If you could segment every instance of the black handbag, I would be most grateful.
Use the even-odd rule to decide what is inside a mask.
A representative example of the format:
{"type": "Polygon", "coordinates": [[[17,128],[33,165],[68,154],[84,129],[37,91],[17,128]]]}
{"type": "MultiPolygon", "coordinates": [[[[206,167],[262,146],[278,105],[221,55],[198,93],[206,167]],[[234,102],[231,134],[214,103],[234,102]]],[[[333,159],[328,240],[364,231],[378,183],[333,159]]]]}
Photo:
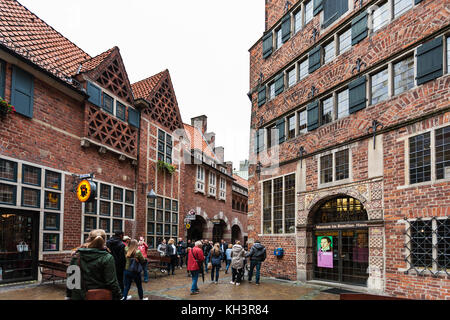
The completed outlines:
{"type": "Polygon", "coordinates": [[[136,258],[132,258],[128,271],[139,274],[143,272],[143,268],[141,264],[136,258]]]}

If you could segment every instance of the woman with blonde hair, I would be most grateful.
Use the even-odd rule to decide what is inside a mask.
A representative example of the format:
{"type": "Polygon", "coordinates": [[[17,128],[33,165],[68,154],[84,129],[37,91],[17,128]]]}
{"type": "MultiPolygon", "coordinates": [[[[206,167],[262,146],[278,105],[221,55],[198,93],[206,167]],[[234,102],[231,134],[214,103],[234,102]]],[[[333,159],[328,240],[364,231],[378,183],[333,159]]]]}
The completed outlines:
{"type": "Polygon", "coordinates": [[[166,248],[166,257],[167,255],[170,259],[167,270],[169,276],[170,274],[170,269],[172,272],[171,274],[174,275],[175,265],[176,267],[177,261],[177,250],[176,248],[174,239],[170,238],[168,242],[166,248]]]}
{"type": "Polygon", "coordinates": [[[67,290],[67,298],[74,300],[119,300],[121,296],[121,292],[116,275],[114,257],[105,249],[106,235],[104,230],[98,229],[90,232],[89,236],[85,244],[78,248],[71,261],[70,265],[76,265],[80,268],[81,282],[81,289],[67,290]]]}
{"type": "Polygon", "coordinates": [[[211,281],[216,283],[214,284],[218,284],[219,272],[221,267],[221,263],[223,256],[223,254],[220,248],[220,244],[219,243],[215,243],[213,249],[211,249],[210,254],[212,267],[211,274],[211,281]],[[215,276],[215,282],[214,279],[214,271],[216,271],[215,276]]]}
{"type": "Polygon", "coordinates": [[[129,290],[133,281],[134,281],[137,287],[138,293],[140,300],[149,300],[143,297],[143,292],[141,274],[143,270],[142,264],[144,263],[144,258],[141,251],[138,248],[138,240],[132,239],[129,244],[125,249],[126,264],[124,274],[124,289],[123,296],[122,300],[127,300],[129,290]]]}

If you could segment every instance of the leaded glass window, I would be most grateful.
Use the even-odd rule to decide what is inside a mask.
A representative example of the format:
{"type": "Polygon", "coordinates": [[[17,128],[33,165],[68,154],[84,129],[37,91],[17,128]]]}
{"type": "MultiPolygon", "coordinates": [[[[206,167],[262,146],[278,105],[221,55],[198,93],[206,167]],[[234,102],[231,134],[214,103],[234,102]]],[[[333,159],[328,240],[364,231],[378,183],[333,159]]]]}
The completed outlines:
{"type": "Polygon", "coordinates": [[[385,4],[378,5],[378,7],[374,10],[373,15],[373,31],[375,32],[377,31],[389,23],[390,16],[389,5],[388,7],[388,2],[383,3],[385,4]]]}
{"type": "Polygon", "coordinates": [[[272,181],[267,181],[263,183],[263,233],[266,234],[271,234],[272,232],[272,181]]]}
{"type": "Polygon", "coordinates": [[[395,64],[394,65],[394,94],[397,95],[410,89],[414,87],[414,58],[415,57],[411,56],[395,64]]]}
{"type": "Polygon", "coordinates": [[[333,118],[333,97],[329,97],[331,98],[325,99],[322,103],[322,115],[321,124],[323,125],[332,122],[333,118]]]}
{"type": "Polygon", "coordinates": [[[285,177],[285,216],[284,220],[285,224],[284,233],[295,233],[295,175],[290,175],[285,177]]]}
{"type": "Polygon", "coordinates": [[[294,68],[287,72],[288,80],[288,86],[291,87],[294,85],[295,85],[296,81],[296,69],[294,68]]]}
{"type": "Polygon", "coordinates": [[[428,132],[426,133],[409,138],[409,168],[410,182],[411,184],[423,182],[431,180],[431,148],[430,133],[428,132]]]}
{"type": "Polygon", "coordinates": [[[335,165],[336,181],[345,179],[349,178],[349,150],[347,149],[335,153],[335,160],[336,164],[335,165]]]}
{"type": "Polygon", "coordinates": [[[337,107],[338,119],[343,118],[349,115],[349,93],[348,89],[345,89],[337,94],[337,107]]]}
{"type": "Polygon", "coordinates": [[[330,155],[326,155],[321,157],[320,160],[320,180],[322,184],[324,183],[328,183],[333,181],[333,156],[331,153],[330,155]]]}
{"type": "Polygon", "coordinates": [[[300,10],[295,13],[294,14],[294,22],[295,26],[294,28],[296,33],[301,30],[302,26],[302,14],[301,10],[300,10]]]}
{"type": "Polygon", "coordinates": [[[309,65],[308,58],[300,63],[300,67],[299,78],[301,80],[305,78],[309,73],[309,65]]]}
{"type": "Polygon", "coordinates": [[[339,54],[341,54],[347,51],[351,48],[352,44],[351,29],[350,27],[348,30],[339,35],[339,54]]]}
{"type": "Polygon", "coordinates": [[[310,22],[313,18],[313,0],[309,0],[305,5],[305,25],[310,22]]]}
{"type": "Polygon", "coordinates": [[[296,119],[295,114],[288,118],[288,139],[294,138],[295,137],[295,133],[296,119]]]}
{"type": "Polygon", "coordinates": [[[335,58],[335,43],[336,42],[332,41],[331,42],[324,46],[324,63],[325,64],[331,61],[335,58]]]}
{"type": "Polygon", "coordinates": [[[307,133],[307,111],[306,109],[299,112],[299,133],[307,133]]]}
{"type": "Polygon", "coordinates": [[[273,233],[278,234],[283,233],[283,206],[282,208],[283,200],[283,178],[278,178],[274,180],[273,195],[273,225],[274,229],[273,233]]]}
{"type": "Polygon", "coordinates": [[[394,0],[394,18],[396,18],[413,7],[413,0],[394,0]]]}
{"type": "Polygon", "coordinates": [[[436,130],[435,132],[436,162],[436,179],[450,178],[450,126],[445,127],[436,130]]]}
{"type": "Polygon", "coordinates": [[[387,68],[375,74],[371,77],[372,81],[371,87],[372,97],[372,104],[376,104],[387,99],[388,97],[388,70],[387,68]]]}

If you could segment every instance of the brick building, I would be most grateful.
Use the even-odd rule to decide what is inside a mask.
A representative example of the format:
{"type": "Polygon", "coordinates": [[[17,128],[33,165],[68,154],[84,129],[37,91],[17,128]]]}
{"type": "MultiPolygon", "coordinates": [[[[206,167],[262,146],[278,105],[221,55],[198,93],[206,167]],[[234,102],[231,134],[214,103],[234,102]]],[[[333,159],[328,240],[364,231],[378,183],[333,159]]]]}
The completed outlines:
{"type": "Polygon", "coordinates": [[[259,238],[271,254],[263,265],[263,272],[266,276],[349,287],[358,291],[420,299],[448,299],[450,295],[449,267],[450,263],[450,141],[449,84],[450,50],[448,1],[414,0],[363,1],[341,0],[267,0],[266,5],[266,28],[264,34],[250,49],[250,98],[252,102],[252,156],[249,174],[249,243],[259,238]],[[276,248],[284,248],[284,255],[277,257],[272,254],[276,248]]]}
{"type": "Polygon", "coordinates": [[[180,219],[186,223],[180,225],[180,233],[193,241],[200,239],[209,239],[219,243],[222,238],[227,242],[238,240],[244,242],[247,236],[247,213],[241,204],[247,204],[248,195],[246,193],[245,180],[238,177],[234,177],[232,171],[232,163],[224,161],[224,147],[215,147],[215,134],[207,131],[207,117],[203,115],[191,119],[191,125],[184,123],[184,135],[178,138],[183,146],[183,158],[180,169],[182,173],[182,189],[180,211],[180,219]],[[234,205],[237,198],[239,202],[239,209],[235,209],[234,205]],[[187,220],[189,215],[195,216],[195,220],[187,220]],[[190,228],[185,228],[188,223],[190,228]]]}

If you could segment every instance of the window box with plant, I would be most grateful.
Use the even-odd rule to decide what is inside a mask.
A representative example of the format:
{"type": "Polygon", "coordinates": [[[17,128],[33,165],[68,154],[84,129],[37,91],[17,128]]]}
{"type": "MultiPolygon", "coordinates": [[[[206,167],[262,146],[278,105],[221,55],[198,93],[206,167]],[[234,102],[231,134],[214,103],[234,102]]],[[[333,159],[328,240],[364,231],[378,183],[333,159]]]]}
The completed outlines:
{"type": "Polygon", "coordinates": [[[161,160],[159,160],[157,164],[158,169],[162,171],[165,171],[172,175],[176,170],[176,167],[173,165],[165,162],[161,160]]]}
{"type": "Polygon", "coordinates": [[[0,118],[3,119],[6,115],[10,113],[14,113],[16,111],[14,106],[13,106],[7,102],[7,101],[0,97],[0,118]]]}

